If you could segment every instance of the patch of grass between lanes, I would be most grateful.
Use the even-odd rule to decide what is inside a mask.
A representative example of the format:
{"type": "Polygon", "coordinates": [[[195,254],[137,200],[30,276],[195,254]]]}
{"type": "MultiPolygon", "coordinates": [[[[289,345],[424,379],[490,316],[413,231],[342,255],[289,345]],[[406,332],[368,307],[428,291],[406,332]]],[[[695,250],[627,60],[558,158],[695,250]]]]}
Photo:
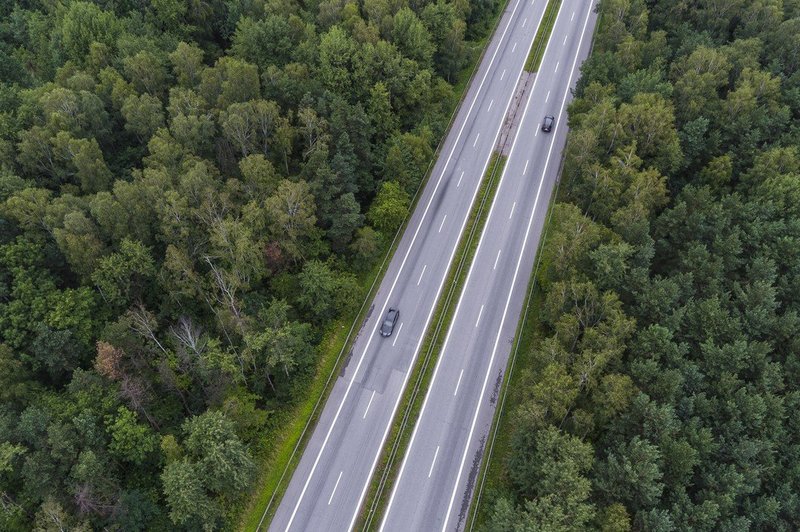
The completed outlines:
{"type": "Polygon", "coordinates": [[[406,388],[380,459],[370,482],[370,486],[356,525],[357,529],[370,530],[378,526],[382,518],[386,503],[417,418],[445,337],[445,333],[452,319],[458,296],[461,292],[488,215],[489,208],[496,192],[507,157],[494,153],[482,180],[476,201],[470,213],[466,226],[467,231],[463,233],[444,285],[446,293],[444,298],[440,298],[420,349],[420,355],[410,377],[411,387],[406,388]]]}
{"type": "Polygon", "coordinates": [[[532,73],[537,72],[542,60],[546,45],[550,37],[561,2],[561,0],[549,0],[543,18],[543,22],[539,27],[525,65],[524,70],[532,73]]]}

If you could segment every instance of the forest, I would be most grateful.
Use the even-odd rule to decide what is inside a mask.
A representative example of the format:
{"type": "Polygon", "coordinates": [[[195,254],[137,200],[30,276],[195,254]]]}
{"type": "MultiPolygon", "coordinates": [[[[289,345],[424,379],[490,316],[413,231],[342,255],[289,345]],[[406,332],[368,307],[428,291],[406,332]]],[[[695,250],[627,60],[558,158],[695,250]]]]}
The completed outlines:
{"type": "Polygon", "coordinates": [[[601,530],[695,531],[797,530],[800,525],[800,263],[800,4],[797,0],[682,1],[678,0],[601,0],[598,32],[569,110],[570,131],[559,192],[535,280],[538,294],[529,327],[534,339],[523,353],[505,424],[509,443],[489,467],[499,467],[501,480],[485,495],[482,528],[494,532],[601,530]]]}
{"type": "Polygon", "coordinates": [[[60,0],[14,0],[0,3],[0,530],[230,530],[236,526],[281,413],[299,400],[312,376],[326,329],[336,319],[353,313],[360,281],[374,266],[403,220],[460,95],[459,72],[468,74],[499,5],[499,0],[60,0]]]}

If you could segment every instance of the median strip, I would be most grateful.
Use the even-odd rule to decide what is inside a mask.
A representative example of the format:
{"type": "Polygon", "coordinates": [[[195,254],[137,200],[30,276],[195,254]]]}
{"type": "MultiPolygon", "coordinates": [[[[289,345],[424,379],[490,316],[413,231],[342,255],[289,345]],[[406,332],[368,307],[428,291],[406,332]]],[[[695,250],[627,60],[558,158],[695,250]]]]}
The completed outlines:
{"type": "Polygon", "coordinates": [[[370,530],[378,526],[383,516],[386,501],[403,457],[401,450],[406,449],[417,417],[429,383],[444,340],[445,326],[451,322],[455,307],[456,295],[461,292],[468,270],[476,251],[480,236],[488,216],[488,207],[494,198],[507,157],[494,153],[481,183],[478,195],[480,199],[472,208],[467,224],[469,231],[464,233],[459,242],[456,254],[449,270],[445,285],[449,287],[445,297],[439,301],[422,345],[421,352],[425,354],[417,361],[409,380],[414,384],[405,391],[388,439],[391,445],[385,446],[378,466],[371,480],[366,502],[360,513],[356,528],[370,530]]]}
{"type": "Polygon", "coordinates": [[[545,45],[548,41],[554,25],[557,13],[561,4],[561,0],[549,0],[543,19],[543,23],[539,27],[524,69],[525,71],[533,73],[538,72],[544,53],[545,45]]]}

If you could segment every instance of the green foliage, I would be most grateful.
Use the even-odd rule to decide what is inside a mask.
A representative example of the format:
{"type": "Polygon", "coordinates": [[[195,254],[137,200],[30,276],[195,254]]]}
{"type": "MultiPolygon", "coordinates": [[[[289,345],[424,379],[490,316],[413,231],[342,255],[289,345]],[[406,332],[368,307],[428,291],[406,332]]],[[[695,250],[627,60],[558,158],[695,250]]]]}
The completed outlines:
{"type": "Polygon", "coordinates": [[[126,123],[125,128],[143,139],[149,139],[158,129],[164,125],[164,119],[162,105],[158,98],[146,94],[140,96],[132,95],[125,99],[121,109],[121,114],[125,117],[126,123]]]}
{"type": "Polygon", "coordinates": [[[124,407],[120,407],[116,418],[108,424],[108,430],[111,437],[111,442],[109,446],[111,453],[123,460],[136,465],[141,465],[149,454],[155,450],[155,437],[149,427],[138,423],[134,413],[124,407]]]}
{"type": "Polygon", "coordinates": [[[233,38],[231,50],[234,54],[242,59],[257,65],[262,69],[270,65],[284,65],[290,60],[293,46],[296,42],[289,22],[286,18],[275,15],[271,15],[261,20],[255,20],[249,17],[243,17],[239,19],[233,38]]]}
{"type": "Polygon", "coordinates": [[[463,39],[494,5],[494,0],[470,6],[445,2],[390,6],[384,2],[348,3],[187,2],[182,0],[31,2],[14,0],[0,5],[0,419],[0,530],[81,529],[103,530],[230,529],[245,501],[261,453],[273,449],[288,415],[309,391],[324,331],[352,307],[358,286],[355,272],[370,272],[410,207],[410,197],[423,177],[454,100],[448,81],[456,78],[471,48],[463,39]]]}
{"type": "Polygon", "coordinates": [[[195,461],[202,472],[203,482],[207,489],[215,493],[233,495],[246,488],[254,472],[254,465],[246,448],[235,433],[233,425],[221,412],[208,412],[185,421],[183,429],[185,436],[184,445],[189,459],[195,461]]]}
{"type": "Polygon", "coordinates": [[[102,258],[99,265],[92,275],[92,279],[106,303],[113,306],[128,304],[139,297],[146,281],[155,274],[155,267],[150,251],[139,242],[125,239],[121,242],[119,251],[102,258]]]}
{"type": "MultiPolygon", "coordinates": [[[[245,354],[253,371],[253,378],[260,382],[266,381],[274,392],[277,387],[273,375],[282,373],[287,380],[299,370],[304,368],[309,361],[309,356],[312,350],[312,330],[309,324],[288,320],[289,308],[285,301],[275,301],[262,313],[266,326],[263,330],[249,334],[245,338],[246,350],[245,354]]],[[[320,266],[314,261],[310,261],[305,270],[313,271],[320,266]]],[[[258,391],[264,392],[258,385],[254,385],[258,391]]],[[[322,275],[330,275],[330,271],[324,271],[322,275]]],[[[307,277],[314,274],[304,273],[307,277]]],[[[322,279],[329,282],[331,279],[322,279]]]]}
{"type": "Polygon", "coordinates": [[[188,419],[183,425],[185,456],[168,464],[161,476],[170,510],[170,517],[174,523],[189,526],[201,526],[205,528],[216,528],[224,512],[223,501],[241,493],[248,485],[254,473],[254,464],[246,448],[235,434],[233,424],[220,412],[210,412],[188,419]]]}
{"type": "Polygon", "coordinates": [[[66,59],[70,59],[79,63],[83,62],[88,54],[90,45],[95,42],[105,45],[112,50],[115,46],[117,38],[122,29],[120,22],[113,13],[101,10],[96,4],[88,2],[78,1],[70,4],[59,26],[59,34],[66,59]]]}
{"type": "Polygon", "coordinates": [[[390,235],[396,231],[407,215],[410,204],[410,200],[409,196],[400,186],[396,181],[386,181],[382,185],[368,213],[368,218],[375,227],[386,235],[390,235]]]}
{"type": "Polygon", "coordinates": [[[433,154],[429,141],[430,131],[425,130],[419,135],[406,133],[391,140],[384,166],[384,172],[390,179],[399,183],[408,194],[413,194],[423,177],[433,154]]]}
{"type": "Polygon", "coordinates": [[[297,303],[311,315],[316,322],[321,322],[325,320],[326,316],[344,311],[353,302],[354,282],[352,276],[337,274],[326,264],[315,260],[307,262],[299,276],[299,284],[300,292],[297,303]]]}
{"type": "Polygon", "coordinates": [[[515,396],[520,399],[502,420],[510,442],[501,461],[499,495],[483,513],[486,530],[652,530],[793,529],[797,520],[800,482],[793,463],[800,435],[790,412],[797,404],[797,323],[800,247],[794,242],[800,223],[796,142],[786,112],[794,108],[791,80],[776,74],[793,61],[772,45],[793,22],[798,12],[784,2],[719,4],[614,0],[600,3],[601,27],[570,110],[570,126],[560,201],[554,205],[537,281],[539,306],[530,344],[521,350],[526,370],[514,376],[515,396]]]}
{"type": "Polygon", "coordinates": [[[223,109],[234,103],[242,103],[258,98],[260,91],[260,86],[257,66],[231,57],[226,56],[219,59],[212,68],[203,69],[200,75],[201,79],[199,89],[200,94],[204,97],[209,106],[223,109]]]}
{"type": "Polygon", "coordinates": [[[313,244],[317,234],[315,230],[316,216],[314,215],[315,203],[307,183],[303,181],[293,182],[284,179],[278,186],[276,192],[266,200],[265,207],[272,233],[281,247],[290,258],[297,259],[313,255],[313,244]]]}
{"type": "Polygon", "coordinates": [[[415,13],[410,8],[401,8],[394,16],[392,27],[392,41],[400,50],[405,56],[415,60],[424,67],[430,66],[434,49],[430,34],[415,13]]]}
{"type": "Polygon", "coordinates": [[[165,469],[162,478],[164,489],[170,509],[170,517],[173,522],[180,525],[198,525],[211,529],[216,528],[220,510],[215,505],[203,488],[202,473],[195,465],[185,460],[169,463],[165,469]]]}

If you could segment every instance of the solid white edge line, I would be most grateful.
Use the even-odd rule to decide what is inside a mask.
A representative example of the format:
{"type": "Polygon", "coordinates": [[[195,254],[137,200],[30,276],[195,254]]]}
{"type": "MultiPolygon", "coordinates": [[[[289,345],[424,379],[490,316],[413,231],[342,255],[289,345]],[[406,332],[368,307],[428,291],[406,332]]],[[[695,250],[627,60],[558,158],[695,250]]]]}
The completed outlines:
{"type": "Polygon", "coordinates": [[[336,482],[332,492],[331,493],[328,503],[328,505],[330,505],[337,489],[343,473],[343,471],[340,471],[339,475],[336,482]]]}
{"type": "Polygon", "coordinates": [[[476,321],[475,327],[477,328],[479,324],[483,309],[484,309],[484,305],[482,304],[480,308],[478,317],[476,321]]]}
{"type": "Polygon", "coordinates": [[[428,474],[428,478],[430,478],[435,464],[437,459],[440,446],[437,446],[428,474]]]}
{"type": "Polygon", "coordinates": [[[365,419],[370,407],[375,395],[376,391],[377,390],[373,390],[370,399],[362,417],[362,419],[365,419]]]}
{"type": "Polygon", "coordinates": [[[463,367],[460,372],[460,373],[453,395],[456,396],[463,376],[463,367]]]}
{"type": "MultiPolygon", "coordinates": [[[[519,6],[521,0],[517,0],[503,32],[487,67],[483,77],[476,91],[467,113],[464,118],[458,134],[453,144],[449,155],[445,162],[444,166],[421,217],[408,248],[399,268],[396,276],[387,294],[381,311],[377,316],[382,316],[385,312],[394,289],[398,281],[418,235],[427,215],[429,209],[432,204],[446,171],[447,167],[455,152],[457,146],[474,108],[486,80],[491,71],[498,52],[514,17],[515,12],[519,6]]],[[[353,377],[348,384],[344,394],[335,414],[332,422],[328,430],[310,471],[307,476],[300,494],[296,502],[289,520],[286,526],[285,531],[290,529],[309,484],[315,472],[322,454],[326,447],[331,434],[335,426],[344,404],[347,398],[373,338],[378,327],[379,320],[377,320],[367,340],[367,343],[361,355],[353,373],[353,377]]],[[[374,462],[369,475],[369,476],[361,495],[354,514],[348,529],[352,528],[356,518],[373,470],[374,470],[374,462]]],[[[410,372],[407,372],[403,385],[404,390],[410,372]]],[[[435,300],[438,300],[439,292],[444,282],[444,276],[435,300]]],[[[412,365],[416,359],[418,347],[412,359],[412,365]]],[[[385,434],[380,446],[382,448],[386,436],[385,434]]],[[[473,196],[473,201],[478,189],[477,187],[473,196]]],[[[428,316],[432,315],[434,304],[428,316]]],[[[403,395],[399,393],[399,398],[403,395]]],[[[427,320],[425,326],[427,329],[427,320]]]]}
{"type": "MultiPolygon", "coordinates": [[[[488,381],[492,371],[492,367],[511,299],[514,292],[514,287],[534,218],[534,214],[539,200],[540,194],[556,138],[557,129],[561,121],[559,120],[553,135],[534,203],[530,218],[517,263],[503,314],[484,381],[481,390],[460,464],[459,469],[441,531],[446,530],[452,508],[469,448],[488,381]]],[[[581,46],[592,10],[594,2],[590,2],[579,43],[575,55],[571,71],[558,116],[561,118],[572,83],[572,79],[580,52],[581,46]]],[[[513,145],[508,157],[510,161],[513,150],[513,145]]],[[[524,122],[524,114],[519,126],[524,122]]]]}
{"type": "Polygon", "coordinates": [[[401,331],[402,331],[403,322],[402,321],[395,336],[395,338],[392,343],[392,346],[395,346],[396,343],[401,331]]]}
{"type": "MultiPolygon", "coordinates": [[[[405,467],[413,444],[419,427],[419,422],[417,422],[408,445],[406,451],[401,467],[395,480],[391,495],[388,503],[384,512],[384,517],[380,527],[379,532],[383,532],[384,528],[386,525],[395,496],[405,467]]],[[[492,203],[487,219],[490,219],[497,203],[496,203],[503,181],[503,177],[505,174],[505,168],[501,176],[495,194],[495,198],[492,203]]],[[[437,361],[429,386],[429,390],[431,388],[436,380],[443,357],[441,355],[437,361]]],[[[417,419],[421,418],[425,411],[430,394],[426,394],[423,404],[417,419]]],[[[452,327],[449,327],[441,352],[443,354],[449,341],[450,335],[452,332],[452,327]]],[[[454,320],[458,313],[463,297],[463,290],[462,293],[457,304],[453,319],[454,320]]],[[[483,241],[483,232],[475,252],[476,256],[481,248],[483,241]]],[[[474,259],[471,263],[466,280],[468,281],[475,263],[474,259]]],[[[358,514],[358,510],[356,510],[350,525],[347,529],[352,529],[353,525],[358,514]]],[[[542,13],[536,27],[536,32],[543,21],[544,12],[542,9],[542,13]]],[[[524,70],[524,63],[520,67],[517,83],[518,84],[524,70]]],[[[507,114],[509,107],[514,97],[510,98],[504,111],[503,116],[507,114]]],[[[484,175],[490,158],[489,157],[484,165],[481,175],[484,175]]],[[[367,487],[365,486],[358,504],[359,508],[367,487]]],[[[529,55],[533,45],[533,39],[532,39],[527,52],[529,55]]],[[[534,82],[531,91],[531,95],[538,79],[534,78],[534,82]]],[[[495,143],[500,132],[498,128],[495,138],[495,143]]],[[[380,454],[380,449],[375,459],[376,462],[380,454]]],[[[396,405],[394,410],[391,417],[394,417],[396,409],[396,405]]],[[[512,144],[512,151],[516,140],[516,136],[515,140],[512,144]]],[[[535,0],[532,0],[531,4],[532,6],[535,0]]],[[[387,426],[387,432],[391,424],[387,426]]],[[[385,441],[386,432],[383,436],[385,441]]],[[[372,470],[369,476],[372,477],[372,470]]],[[[374,469],[375,461],[373,464],[373,471],[374,469]]],[[[513,10],[516,11],[516,6],[513,10]]],[[[462,232],[463,230],[463,223],[462,225],[462,232]]],[[[428,318],[430,320],[430,313],[428,318]]],[[[419,349],[419,343],[417,349],[419,349]]]]}

